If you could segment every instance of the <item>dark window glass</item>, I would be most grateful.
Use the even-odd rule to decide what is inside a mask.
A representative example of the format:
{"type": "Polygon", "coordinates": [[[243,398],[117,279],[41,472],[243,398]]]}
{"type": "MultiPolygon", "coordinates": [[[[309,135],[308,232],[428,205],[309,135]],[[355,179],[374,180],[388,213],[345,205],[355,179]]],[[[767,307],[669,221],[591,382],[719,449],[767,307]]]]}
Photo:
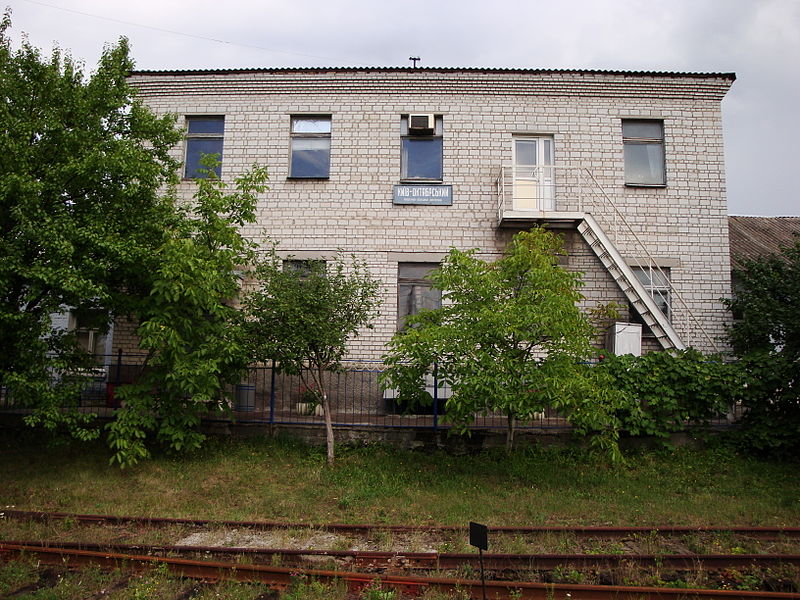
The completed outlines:
{"type": "Polygon", "coordinates": [[[443,174],[443,147],[442,138],[417,138],[409,137],[402,140],[403,165],[402,179],[419,179],[442,180],[443,174]]]}
{"type": "Polygon", "coordinates": [[[398,329],[402,329],[408,316],[416,314],[423,310],[437,309],[441,307],[441,290],[433,287],[427,277],[432,270],[436,269],[439,265],[435,263],[398,263],[398,296],[397,325],[398,329]]]}
{"type": "MultiPolygon", "coordinates": [[[[206,168],[201,163],[202,156],[213,155],[220,161],[222,160],[223,149],[224,117],[219,117],[187,117],[187,126],[188,130],[186,144],[185,177],[190,179],[203,178],[208,175],[199,170],[206,168]]],[[[221,164],[214,167],[214,172],[219,179],[221,175],[221,164]]]]}
{"type": "Polygon", "coordinates": [[[287,272],[294,272],[299,273],[302,278],[308,277],[314,272],[324,272],[326,267],[326,261],[319,259],[287,259],[283,261],[283,269],[287,272]]]}
{"type": "Polygon", "coordinates": [[[188,120],[188,134],[217,134],[222,135],[224,132],[224,119],[221,117],[190,117],[188,120]]]}
{"type": "MultiPolygon", "coordinates": [[[[186,178],[203,178],[208,175],[199,170],[206,168],[201,163],[202,157],[206,155],[212,155],[216,156],[217,160],[221,160],[223,140],[201,139],[188,139],[187,144],[186,169],[186,178]]],[[[221,175],[221,165],[217,165],[214,170],[218,179],[221,175]]]]}

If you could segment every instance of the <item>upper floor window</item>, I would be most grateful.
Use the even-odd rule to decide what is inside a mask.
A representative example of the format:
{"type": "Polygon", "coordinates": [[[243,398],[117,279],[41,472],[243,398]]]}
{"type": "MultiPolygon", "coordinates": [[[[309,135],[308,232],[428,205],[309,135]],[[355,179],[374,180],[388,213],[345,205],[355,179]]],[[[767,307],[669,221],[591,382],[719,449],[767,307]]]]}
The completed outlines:
{"type": "Polygon", "coordinates": [[[330,173],[331,125],[331,116],[292,116],[291,121],[291,155],[289,177],[294,178],[328,178],[330,173]]]}
{"type": "Polygon", "coordinates": [[[662,186],[666,184],[665,171],[664,136],[663,121],[657,120],[638,120],[626,119],[622,121],[625,168],[625,185],[640,186],[662,186]]]}
{"type": "MultiPolygon", "coordinates": [[[[207,174],[200,170],[206,168],[201,164],[201,160],[204,155],[215,155],[221,162],[223,149],[224,121],[224,116],[191,116],[186,118],[187,128],[185,168],[185,178],[194,179],[207,177],[207,174]]],[[[221,177],[221,165],[217,165],[213,170],[217,177],[221,177]]]]}
{"type": "Polygon", "coordinates": [[[429,114],[412,114],[401,116],[401,141],[402,145],[401,164],[401,180],[442,181],[443,177],[443,128],[442,117],[429,114]]]}

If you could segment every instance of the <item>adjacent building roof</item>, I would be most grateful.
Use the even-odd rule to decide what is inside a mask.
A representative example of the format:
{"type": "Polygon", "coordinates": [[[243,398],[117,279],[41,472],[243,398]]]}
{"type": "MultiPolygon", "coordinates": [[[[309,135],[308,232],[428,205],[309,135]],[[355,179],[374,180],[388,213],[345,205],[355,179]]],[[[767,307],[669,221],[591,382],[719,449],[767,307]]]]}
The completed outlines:
{"type": "Polygon", "coordinates": [[[794,244],[796,240],[800,240],[800,217],[763,217],[729,216],[729,226],[731,265],[733,269],[740,269],[745,261],[780,252],[782,247],[794,244]]]}

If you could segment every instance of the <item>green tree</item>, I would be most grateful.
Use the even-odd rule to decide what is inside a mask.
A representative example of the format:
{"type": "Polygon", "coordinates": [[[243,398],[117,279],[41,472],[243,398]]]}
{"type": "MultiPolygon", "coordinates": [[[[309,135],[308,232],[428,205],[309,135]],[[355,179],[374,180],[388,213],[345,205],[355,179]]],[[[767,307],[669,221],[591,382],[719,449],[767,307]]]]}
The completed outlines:
{"type": "Polygon", "coordinates": [[[507,448],[512,448],[516,420],[526,420],[549,406],[568,413],[580,430],[605,432],[604,441],[613,452],[615,448],[614,412],[608,405],[614,396],[581,362],[593,353],[592,342],[597,332],[577,304],[582,299],[580,275],[563,269],[556,261],[563,248],[560,237],[546,230],[537,228],[515,235],[501,260],[489,262],[476,258],[476,250],[466,251],[452,250],[439,268],[430,277],[434,285],[443,291],[443,308],[422,312],[409,318],[406,327],[395,335],[384,359],[389,367],[382,380],[384,387],[398,388],[404,401],[409,404],[430,402],[430,395],[425,391],[424,376],[435,363],[439,381],[449,384],[453,393],[445,405],[445,418],[466,431],[477,413],[501,412],[507,419],[507,448]]]}
{"type": "Polygon", "coordinates": [[[792,245],[783,248],[781,252],[746,262],[743,268],[735,271],[734,278],[738,283],[734,291],[736,296],[726,304],[737,318],[730,330],[730,338],[735,354],[740,357],[755,351],[780,352],[795,358],[800,357],[800,321],[797,317],[797,308],[800,304],[800,239],[792,245]]]}
{"type": "Polygon", "coordinates": [[[741,423],[740,438],[748,448],[761,453],[785,456],[797,456],[800,449],[800,319],[796,318],[800,302],[800,239],[792,245],[784,248],[778,253],[750,261],[734,274],[739,283],[735,289],[735,298],[726,302],[737,319],[730,329],[730,339],[747,385],[742,386],[740,399],[745,409],[741,423]]]}
{"type": "Polygon", "coordinates": [[[274,360],[281,372],[299,375],[306,387],[319,391],[325,419],[328,463],[334,460],[334,438],[330,402],[324,374],[342,370],[342,362],[347,350],[347,342],[358,335],[361,329],[372,328],[371,320],[379,302],[378,294],[379,283],[369,272],[365,264],[354,258],[348,264],[339,256],[329,261],[308,261],[299,268],[286,268],[273,247],[266,257],[258,263],[255,274],[260,286],[246,297],[245,303],[247,318],[248,337],[254,359],[263,362],[274,360]]]}
{"type": "Polygon", "coordinates": [[[105,50],[95,72],[87,77],[73,59],[56,49],[48,59],[24,40],[16,51],[8,34],[11,22],[8,10],[0,24],[0,147],[5,167],[0,183],[0,339],[4,340],[0,361],[0,384],[18,404],[37,409],[28,420],[52,428],[66,422],[78,436],[96,436],[98,431],[82,427],[88,417],[62,410],[77,390],[68,378],[84,365],[86,357],[76,350],[75,337],[51,332],[50,315],[66,307],[99,311],[108,323],[114,314],[128,313],[138,297],[147,292],[148,284],[142,273],[147,273],[154,253],[175,216],[172,197],[159,191],[174,180],[176,165],[168,153],[181,137],[172,117],[156,117],[135,98],[125,79],[133,66],[125,38],[105,50]]]}
{"type": "Polygon", "coordinates": [[[206,156],[203,160],[207,177],[197,180],[198,189],[192,204],[181,211],[182,217],[157,251],[157,263],[150,293],[136,310],[141,348],[148,353],[139,382],[120,389],[119,394],[124,403],[109,426],[109,442],[115,452],[113,460],[126,467],[149,456],[145,438],[149,432],[155,432],[159,441],[171,450],[180,451],[198,448],[206,437],[197,429],[204,414],[228,410],[228,404],[224,393],[225,387],[239,382],[250,361],[244,338],[244,323],[240,312],[231,302],[238,296],[241,281],[247,274],[245,267],[255,261],[254,244],[241,234],[241,227],[254,221],[257,195],[266,189],[267,170],[256,166],[235,180],[235,191],[214,176],[215,159],[206,156]]]}

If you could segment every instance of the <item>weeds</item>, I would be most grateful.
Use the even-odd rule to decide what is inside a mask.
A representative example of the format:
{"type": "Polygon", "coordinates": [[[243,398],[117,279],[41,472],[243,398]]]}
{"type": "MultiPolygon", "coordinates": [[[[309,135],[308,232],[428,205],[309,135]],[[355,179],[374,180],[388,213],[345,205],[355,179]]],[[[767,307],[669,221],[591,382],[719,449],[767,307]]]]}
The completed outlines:
{"type": "Polygon", "coordinates": [[[346,600],[347,595],[346,586],[341,582],[335,582],[330,584],[326,584],[314,579],[309,580],[304,577],[294,579],[290,588],[283,596],[281,600],[346,600]]]}

